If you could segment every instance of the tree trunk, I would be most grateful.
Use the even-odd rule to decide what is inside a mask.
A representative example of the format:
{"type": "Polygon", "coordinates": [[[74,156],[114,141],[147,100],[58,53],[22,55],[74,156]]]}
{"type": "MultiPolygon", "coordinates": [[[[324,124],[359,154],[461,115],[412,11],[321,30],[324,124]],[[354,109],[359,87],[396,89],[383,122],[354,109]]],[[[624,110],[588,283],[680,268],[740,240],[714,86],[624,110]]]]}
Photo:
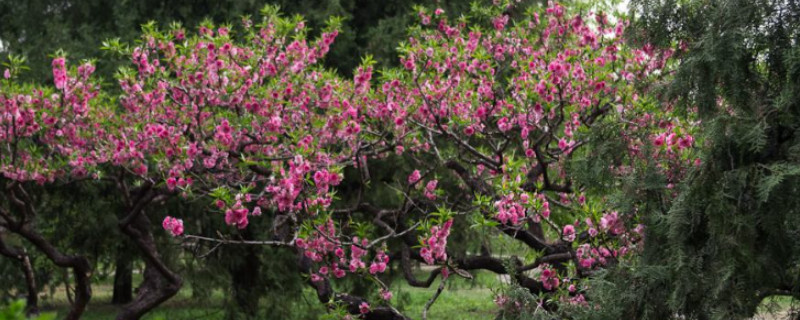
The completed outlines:
{"type": "Polygon", "coordinates": [[[122,244],[118,246],[116,254],[114,284],[113,289],[112,304],[115,304],[119,305],[128,303],[133,300],[132,290],[133,290],[132,280],[133,268],[133,261],[131,253],[127,250],[127,246],[122,244]]]}
{"type": "MultiPolygon", "coordinates": [[[[10,203],[24,218],[19,221],[11,218],[11,213],[0,209],[0,216],[6,229],[21,236],[33,245],[58,267],[72,269],[75,282],[75,299],[70,309],[64,320],[79,320],[92,296],[90,279],[92,274],[91,265],[86,257],[77,255],[67,255],[63,253],[34,229],[30,223],[36,215],[32,199],[25,189],[21,185],[14,183],[6,184],[6,194],[10,203]]],[[[35,285],[35,281],[29,282],[35,285]]]]}
{"type": "Polygon", "coordinates": [[[2,235],[0,235],[0,255],[2,255],[19,261],[23,274],[25,278],[27,294],[26,297],[26,313],[29,315],[34,315],[38,314],[38,291],[33,267],[28,254],[23,250],[13,248],[6,246],[2,239],[2,235]]]}
{"type": "Polygon", "coordinates": [[[80,319],[92,295],[90,280],[91,276],[91,267],[88,259],[82,256],[74,256],[66,255],[59,251],[49,242],[40,235],[26,227],[23,227],[16,230],[11,230],[29,241],[41,251],[56,265],[63,268],[72,268],[75,281],[75,298],[70,310],[64,320],[76,320],[80,319]]]}
{"type": "Polygon", "coordinates": [[[26,300],[26,311],[28,315],[36,315],[39,313],[38,304],[38,291],[33,267],[29,255],[23,252],[21,264],[23,269],[24,274],[26,283],[26,287],[28,292],[26,300]]]}
{"type": "Polygon", "coordinates": [[[145,264],[144,279],[138,289],[137,295],[133,301],[123,307],[117,316],[116,320],[138,320],[145,314],[175,295],[180,289],[182,285],[182,279],[165,265],[158,252],[151,228],[151,223],[147,216],[139,208],[138,212],[132,212],[120,225],[122,231],[132,239],[143,255],[145,264]]]}
{"type": "Polygon", "coordinates": [[[239,313],[247,319],[256,319],[259,308],[259,301],[263,293],[263,286],[253,282],[260,278],[260,272],[261,262],[256,252],[257,248],[253,247],[244,248],[247,252],[240,261],[229,268],[232,279],[232,287],[234,299],[239,310],[230,314],[228,318],[235,319],[238,315],[234,316],[234,313],[239,313]]]}
{"type": "Polygon", "coordinates": [[[71,287],[70,288],[69,278],[69,274],[68,270],[64,269],[62,273],[62,282],[64,286],[65,293],[69,304],[73,304],[74,302],[73,295],[73,291],[71,287]]]}

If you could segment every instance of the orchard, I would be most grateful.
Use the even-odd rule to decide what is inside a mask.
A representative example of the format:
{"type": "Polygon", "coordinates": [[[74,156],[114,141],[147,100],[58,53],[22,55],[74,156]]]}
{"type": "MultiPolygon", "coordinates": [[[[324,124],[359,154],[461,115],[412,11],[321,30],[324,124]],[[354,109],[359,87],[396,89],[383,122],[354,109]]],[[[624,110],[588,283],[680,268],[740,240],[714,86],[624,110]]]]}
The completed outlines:
{"type": "MultiPolygon", "coordinates": [[[[371,5],[329,9],[265,6],[259,11],[236,13],[247,5],[232,5],[228,21],[145,22],[136,37],[95,39],[98,49],[54,50],[46,64],[29,49],[32,27],[0,12],[9,32],[0,31],[0,53],[5,53],[0,98],[0,302],[11,303],[0,319],[274,319],[750,319],[777,302],[780,317],[798,319],[795,298],[800,298],[800,223],[797,210],[799,101],[798,7],[794,2],[638,0],[630,3],[506,1],[410,5],[401,1],[384,12],[371,5]],[[291,10],[308,10],[309,21],[291,10]],[[448,294],[476,301],[478,308],[448,294]],[[370,50],[390,42],[393,49],[370,50]]],[[[0,7],[22,16],[55,13],[53,22],[103,8],[78,2],[61,8],[42,0],[23,5],[0,0],[0,7]]],[[[145,10],[118,14],[149,19],[145,10]]]]}

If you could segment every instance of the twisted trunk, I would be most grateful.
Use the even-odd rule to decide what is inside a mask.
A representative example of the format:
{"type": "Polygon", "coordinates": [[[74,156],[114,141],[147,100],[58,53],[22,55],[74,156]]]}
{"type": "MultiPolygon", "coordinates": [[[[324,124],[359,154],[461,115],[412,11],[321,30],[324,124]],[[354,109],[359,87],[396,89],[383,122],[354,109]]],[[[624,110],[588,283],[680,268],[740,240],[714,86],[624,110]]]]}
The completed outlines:
{"type": "Polygon", "coordinates": [[[56,265],[63,268],[72,268],[75,284],[75,297],[70,310],[65,319],[68,320],[75,320],[80,319],[90,299],[92,294],[90,282],[91,272],[91,267],[88,259],[82,256],[75,256],[63,254],[42,236],[26,227],[23,227],[16,230],[12,230],[30,242],[42,252],[56,265]]]}
{"type": "Polygon", "coordinates": [[[116,320],[138,320],[145,314],[175,295],[182,286],[182,279],[165,265],[159,254],[151,229],[151,223],[147,216],[140,209],[130,213],[123,221],[127,222],[120,225],[122,232],[130,237],[143,255],[145,265],[144,278],[133,301],[123,307],[117,316],[116,320]]]}
{"type": "MultiPolygon", "coordinates": [[[[75,282],[75,298],[68,313],[64,319],[68,320],[76,320],[80,318],[87,306],[92,294],[90,281],[91,275],[91,265],[86,257],[78,255],[66,255],[31,227],[36,215],[35,205],[36,201],[20,183],[10,182],[5,185],[4,195],[12,208],[16,211],[18,218],[14,218],[10,211],[0,208],[0,226],[22,237],[33,245],[58,267],[72,269],[75,282]]],[[[23,259],[24,266],[28,285],[35,287],[32,267],[29,259],[23,259]]]]}
{"type": "Polygon", "coordinates": [[[28,254],[22,250],[21,250],[7,246],[3,241],[2,236],[0,236],[0,255],[19,261],[23,274],[25,278],[27,294],[26,297],[26,313],[29,315],[33,315],[38,314],[38,291],[33,267],[28,254]]]}

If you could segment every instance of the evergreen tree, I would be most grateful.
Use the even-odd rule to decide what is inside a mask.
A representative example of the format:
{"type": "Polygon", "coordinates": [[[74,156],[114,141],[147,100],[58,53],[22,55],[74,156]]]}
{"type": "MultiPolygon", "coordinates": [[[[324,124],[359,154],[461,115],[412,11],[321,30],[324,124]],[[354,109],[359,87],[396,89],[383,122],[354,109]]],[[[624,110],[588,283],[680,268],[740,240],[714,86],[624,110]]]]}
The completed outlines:
{"type": "Polygon", "coordinates": [[[800,296],[800,272],[800,198],[796,197],[800,175],[800,52],[799,39],[800,7],[798,1],[738,0],[716,1],[640,0],[634,2],[635,28],[640,40],[659,46],[678,46],[674,76],[663,92],[664,103],[678,106],[685,114],[698,116],[702,124],[699,139],[703,162],[673,193],[648,193],[646,197],[648,221],[647,245],[641,260],[607,275],[610,282],[598,281],[596,286],[604,287],[607,294],[594,296],[595,302],[603,305],[603,312],[591,314],[589,318],[664,319],[742,319],[752,317],[763,300],[772,295],[800,296]]]}

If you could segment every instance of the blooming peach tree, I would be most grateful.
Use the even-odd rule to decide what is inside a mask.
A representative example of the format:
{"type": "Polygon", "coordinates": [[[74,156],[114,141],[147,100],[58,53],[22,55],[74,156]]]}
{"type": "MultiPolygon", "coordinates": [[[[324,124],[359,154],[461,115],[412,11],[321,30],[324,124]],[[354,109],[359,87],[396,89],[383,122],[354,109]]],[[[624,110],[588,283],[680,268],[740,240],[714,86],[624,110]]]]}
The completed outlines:
{"type": "MultiPolygon", "coordinates": [[[[146,34],[141,46],[131,50],[136,69],[124,72],[120,82],[125,93],[121,101],[127,112],[122,118],[119,134],[110,140],[118,147],[112,161],[166,189],[190,197],[207,197],[233,232],[248,227],[249,219],[273,218],[274,240],[252,241],[199,237],[182,223],[192,216],[164,218],[163,225],[169,234],[191,240],[290,246],[301,256],[300,265],[321,300],[344,317],[405,318],[391,306],[392,293],[384,282],[386,269],[398,264],[409,284],[428,288],[437,277],[471,276],[470,270],[483,270],[510,275],[514,283],[535,296],[542,311],[554,310],[552,302],[584,303],[582,279],[638,250],[644,234],[634,212],[617,212],[598,189],[577,184],[570,168],[574,159],[591,157],[594,127],[606,123],[623,123],[618,134],[628,152],[621,152],[613,176],[629,175],[633,164],[654,159],[678,179],[693,144],[692,135],[666,120],[635,110],[639,102],[635,85],[650,82],[664,67],[670,52],[631,48],[623,39],[625,21],[612,22],[603,14],[578,15],[553,2],[542,11],[532,11],[513,21],[499,7],[473,13],[478,23],[471,25],[465,19],[450,21],[442,10],[418,9],[421,25],[412,29],[409,41],[400,45],[402,68],[382,71],[378,78],[368,57],[351,80],[341,79],[317,65],[338,33],[334,25],[309,44],[303,21],[280,18],[269,8],[260,24],[245,20],[236,38],[230,27],[203,26],[197,35],[188,36],[183,29],[146,34]],[[489,228],[526,245],[533,254],[526,259],[448,252],[448,238],[468,221],[478,228],[489,228]],[[377,300],[334,291],[332,282],[349,275],[372,278],[379,288],[377,300]],[[374,186],[370,167],[389,164],[407,173],[381,186],[374,186]],[[415,279],[411,271],[412,259],[437,267],[426,280],[415,279]],[[389,205],[374,196],[376,188],[390,189],[399,200],[389,205]],[[343,182],[353,187],[353,194],[335,194],[343,182]]],[[[444,280],[425,309],[425,313],[443,289],[444,280]]],[[[505,309],[507,298],[501,293],[496,301],[505,309]]]]}

